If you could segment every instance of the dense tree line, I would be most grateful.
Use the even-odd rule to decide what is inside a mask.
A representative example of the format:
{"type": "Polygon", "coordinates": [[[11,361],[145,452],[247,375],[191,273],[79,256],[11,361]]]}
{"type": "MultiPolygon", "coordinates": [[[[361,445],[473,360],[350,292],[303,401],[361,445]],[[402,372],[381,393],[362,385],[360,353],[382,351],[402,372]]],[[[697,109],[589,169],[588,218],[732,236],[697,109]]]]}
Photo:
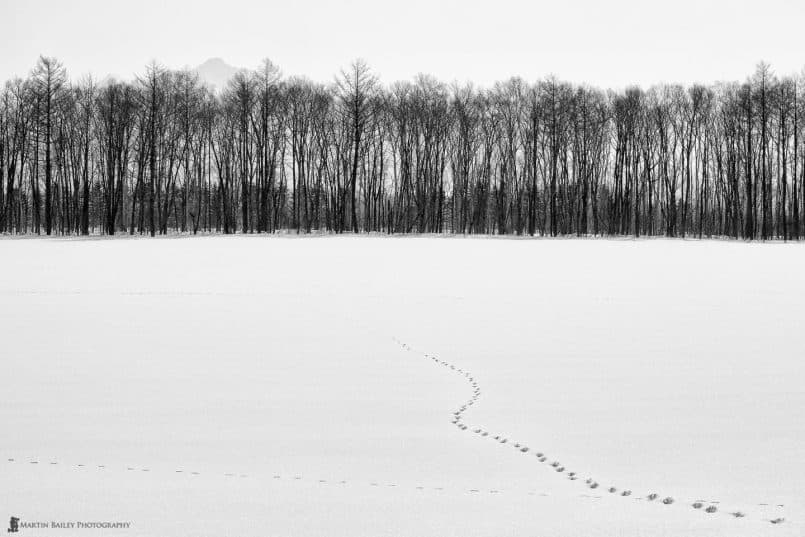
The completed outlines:
{"type": "Polygon", "coordinates": [[[775,76],[764,63],[745,82],[685,87],[674,85],[607,91],[564,83],[552,77],[530,84],[516,77],[483,90],[469,85],[446,85],[427,75],[383,87],[365,63],[356,61],[329,85],[298,78],[285,79],[269,60],[254,71],[241,71],[219,93],[203,85],[192,71],[171,71],[154,64],[134,82],[80,80],[71,82],[59,61],[41,56],[28,78],[7,81],[0,96],[0,232],[48,234],[163,234],[171,232],[259,233],[282,230],[347,232],[524,234],[535,235],[646,235],[799,239],[805,232],[805,148],[799,130],[805,107],[799,78],[775,76]]]}

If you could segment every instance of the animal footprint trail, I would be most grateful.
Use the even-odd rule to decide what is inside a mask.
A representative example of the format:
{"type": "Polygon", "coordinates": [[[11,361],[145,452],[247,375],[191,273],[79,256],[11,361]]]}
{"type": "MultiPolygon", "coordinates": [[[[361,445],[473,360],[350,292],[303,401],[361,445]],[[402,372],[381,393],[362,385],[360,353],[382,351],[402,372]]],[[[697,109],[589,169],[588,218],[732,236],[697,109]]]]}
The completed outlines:
{"type": "MultiPolygon", "coordinates": [[[[334,484],[342,486],[367,486],[380,490],[384,489],[389,490],[402,490],[409,489],[422,492],[428,490],[438,492],[446,491],[445,487],[438,486],[432,487],[427,487],[423,485],[403,485],[396,482],[371,481],[367,482],[341,480],[333,479],[317,479],[305,478],[299,474],[288,478],[296,481],[312,483],[318,486],[326,486],[334,484]]],[[[487,491],[478,488],[476,489],[469,489],[469,492],[478,493],[488,492],[488,494],[502,494],[504,491],[500,489],[491,489],[487,491]]],[[[249,476],[245,474],[224,473],[220,474],[227,478],[244,478],[249,476]]],[[[283,481],[283,476],[279,474],[269,474],[265,477],[274,481],[283,481]]],[[[185,472],[191,475],[200,475],[200,472],[185,472]]],[[[181,473],[185,470],[175,470],[176,473],[181,473]]],[[[550,496],[547,494],[543,493],[539,496],[550,496]]],[[[459,490],[453,490],[454,493],[462,492],[459,490]]],[[[136,470],[135,466],[130,469],[136,470]]],[[[291,481],[285,480],[286,484],[291,481]]],[[[529,493],[529,495],[534,495],[534,493],[529,493]]]]}
{"type": "MultiPolygon", "coordinates": [[[[450,422],[460,430],[469,431],[481,437],[488,437],[502,445],[513,446],[520,454],[526,454],[532,451],[530,447],[520,442],[511,442],[508,436],[501,434],[493,434],[484,428],[467,424],[464,416],[474,404],[479,401],[482,392],[480,386],[471,372],[436,356],[422,352],[423,357],[460,375],[472,387],[472,396],[461,404],[450,416],[450,422]]],[[[566,472],[565,466],[558,461],[552,461],[549,466],[558,474],[564,474],[570,482],[579,480],[578,473],[574,471],[566,472]]],[[[688,504],[691,508],[699,510],[709,515],[720,512],[717,506],[718,501],[708,502],[708,506],[704,508],[704,502],[697,501],[688,504]]],[[[642,500],[642,496],[631,498],[632,490],[610,486],[605,489],[615,497],[642,500]]],[[[410,352],[417,352],[409,345],[395,338],[391,338],[394,342],[400,345],[403,350],[410,352]]],[[[592,478],[587,478],[584,484],[591,489],[599,488],[599,483],[592,478]]],[[[747,516],[743,511],[724,512],[724,514],[736,518],[743,518],[747,516]]],[[[675,504],[676,500],[670,496],[666,496],[659,504],[667,506],[675,504]]],[[[542,452],[535,452],[536,458],[540,463],[545,463],[548,459],[546,454],[542,452]]],[[[766,521],[776,525],[781,524],[786,520],[780,516],[766,521]]],[[[656,493],[650,493],[644,497],[650,501],[657,500],[660,496],[656,493]]],[[[479,492],[475,488],[469,492],[479,492]]],[[[601,495],[590,498],[601,498],[601,495]]]]}
{"type": "MultiPolygon", "coordinates": [[[[181,468],[177,469],[151,472],[153,468],[136,465],[122,465],[118,466],[112,465],[111,470],[117,469],[123,472],[156,474],[157,477],[168,473],[196,478],[200,478],[203,474],[207,476],[222,476],[228,480],[248,478],[250,474],[229,472],[222,473],[193,471],[181,468]]],[[[446,491],[442,486],[428,487],[421,485],[404,486],[396,482],[389,482],[373,481],[363,485],[372,487],[383,488],[390,490],[402,490],[409,488],[419,491],[431,490],[437,492],[446,491]]],[[[66,463],[52,460],[45,463],[50,467],[60,466],[77,471],[95,470],[100,471],[107,469],[107,464],[66,463]]],[[[291,474],[286,483],[307,481],[318,486],[327,486],[332,483],[341,486],[349,486],[347,480],[343,479],[338,480],[320,479],[304,479],[302,475],[295,475],[291,474]]],[[[283,481],[281,474],[270,473],[265,476],[265,480],[283,481]]],[[[33,465],[40,465],[40,459],[32,457],[24,462],[33,465]]],[[[9,457],[5,460],[10,464],[18,464],[18,458],[9,457]]],[[[488,492],[491,494],[499,494],[500,490],[495,489],[488,492]]],[[[361,483],[353,481],[352,486],[361,483]]]]}
{"type": "MultiPolygon", "coordinates": [[[[535,459],[541,463],[548,463],[548,455],[541,451],[532,451],[531,447],[521,442],[511,440],[507,435],[494,433],[486,428],[476,426],[470,427],[465,421],[465,413],[480,400],[482,391],[475,377],[468,370],[424,353],[424,357],[460,376],[472,389],[472,396],[461,404],[450,416],[450,420],[459,430],[471,432],[481,438],[488,438],[505,447],[510,447],[522,455],[534,455],[535,459]]],[[[717,507],[718,501],[695,500],[687,505],[709,515],[720,513],[733,518],[743,518],[748,516],[744,511],[722,511],[717,507]]],[[[576,471],[567,471],[560,461],[554,460],[545,466],[573,481],[578,480],[590,489],[598,489],[599,482],[590,477],[582,481],[576,471]]],[[[440,486],[426,487],[422,485],[412,486],[400,486],[396,483],[386,482],[385,486],[381,486],[380,481],[372,481],[367,486],[379,488],[394,489],[414,488],[418,491],[430,490],[442,493],[446,489],[440,486]]],[[[57,460],[41,463],[46,467],[59,466],[84,471],[94,469],[100,472],[108,467],[104,464],[60,464],[57,460]]],[[[7,458],[8,464],[26,464],[40,466],[40,459],[31,456],[29,460],[19,459],[12,457],[7,458]]],[[[119,469],[129,472],[153,473],[160,475],[159,471],[151,472],[151,468],[142,466],[120,466],[119,469]]],[[[615,497],[629,497],[633,492],[629,489],[619,489],[614,486],[604,488],[615,497]]],[[[229,472],[222,474],[213,472],[204,474],[206,476],[214,475],[223,476],[229,479],[237,478],[242,479],[248,478],[249,474],[229,472]]],[[[202,472],[176,468],[173,473],[202,478],[202,472]]],[[[629,498],[636,501],[643,500],[653,501],[661,498],[656,492],[647,495],[629,498]]],[[[313,482],[323,487],[330,483],[347,484],[347,480],[335,481],[320,479],[313,482]]],[[[762,519],[774,525],[782,524],[787,520],[781,516],[762,519]]],[[[675,498],[668,496],[656,503],[668,506],[675,504],[675,498]]],[[[278,474],[269,474],[266,478],[291,483],[278,474]]],[[[599,500],[603,496],[582,494],[579,496],[592,500],[599,500]]],[[[394,339],[405,351],[413,351],[412,347],[394,339]]],[[[481,494],[481,488],[468,489],[471,494],[481,494]]],[[[487,494],[501,494],[501,489],[490,489],[487,494]]],[[[303,480],[302,475],[292,475],[293,482],[303,480]]],[[[530,490],[526,495],[533,496],[537,494],[530,490]]],[[[550,494],[540,493],[539,497],[546,497],[550,494]]],[[[781,504],[774,504],[779,509],[785,506],[781,504]]],[[[759,506],[770,506],[766,502],[759,506]]]]}

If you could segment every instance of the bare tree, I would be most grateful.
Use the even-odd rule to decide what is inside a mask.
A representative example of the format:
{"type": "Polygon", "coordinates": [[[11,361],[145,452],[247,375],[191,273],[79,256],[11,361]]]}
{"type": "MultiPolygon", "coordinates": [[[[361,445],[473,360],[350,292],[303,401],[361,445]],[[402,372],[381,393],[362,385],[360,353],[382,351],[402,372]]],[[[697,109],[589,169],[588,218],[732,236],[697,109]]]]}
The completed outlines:
{"type": "Polygon", "coordinates": [[[43,129],[41,142],[44,146],[45,192],[45,224],[46,234],[50,235],[52,231],[52,212],[53,170],[52,151],[55,110],[62,95],[62,91],[66,82],[66,71],[60,62],[54,58],[40,56],[32,75],[32,88],[35,93],[39,108],[38,127],[43,129]]]}
{"type": "Polygon", "coordinates": [[[377,80],[364,60],[358,59],[353,62],[348,69],[341,71],[340,75],[336,80],[336,85],[343,113],[350,127],[350,133],[352,145],[351,152],[350,188],[351,202],[351,223],[353,232],[358,233],[357,200],[357,182],[358,168],[364,135],[368,129],[368,125],[372,118],[372,110],[369,105],[369,101],[376,88],[377,80]]]}

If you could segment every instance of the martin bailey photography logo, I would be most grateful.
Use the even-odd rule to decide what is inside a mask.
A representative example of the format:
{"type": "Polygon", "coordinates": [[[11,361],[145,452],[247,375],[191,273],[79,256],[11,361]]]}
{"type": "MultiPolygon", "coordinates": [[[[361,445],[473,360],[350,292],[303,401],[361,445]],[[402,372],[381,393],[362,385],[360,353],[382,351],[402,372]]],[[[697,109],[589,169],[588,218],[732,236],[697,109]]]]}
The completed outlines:
{"type": "Polygon", "coordinates": [[[132,523],[128,521],[31,521],[22,521],[19,517],[11,516],[7,533],[17,533],[22,529],[90,529],[102,530],[117,529],[129,529],[132,523]]]}

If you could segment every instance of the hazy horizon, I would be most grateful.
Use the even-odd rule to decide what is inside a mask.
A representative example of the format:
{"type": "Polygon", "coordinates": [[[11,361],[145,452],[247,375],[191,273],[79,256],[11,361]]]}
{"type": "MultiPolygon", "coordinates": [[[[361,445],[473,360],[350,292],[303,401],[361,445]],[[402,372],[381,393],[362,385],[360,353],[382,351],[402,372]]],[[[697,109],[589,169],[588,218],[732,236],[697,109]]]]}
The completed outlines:
{"type": "Polygon", "coordinates": [[[364,58],[384,83],[411,79],[419,73],[430,74],[445,82],[471,82],[484,87],[516,75],[530,82],[552,74],[565,81],[614,88],[636,85],[647,87],[663,82],[686,84],[745,80],[762,60],[780,74],[800,73],[805,65],[805,56],[799,56],[797,23],[805,14],[805,6],[788,0],[769,0],[760,11],[747,1],[702,3],[685,0],[671,5],[663,3],[648,5],[632,0],[617,0],[604,6],[589,0],[550,4],[504,0],[491,9],[479,1],[429,3],[422,0],[409,1],[404,8],[362,0],[327,3],[316,0],[252,6],[242,0],[232,0],[223,11],[210,2],[174,2],[169,5],[146,0],[136,7],[113,1],[89,0],[68,4],[47,0],[33,5],[16,2],[0,5],[0,18],[14,22],[0,38],[4,50],[15,52],[0,56],[0,81],[29,74],[40,54],[59,58],[73,80],[90,73],[96,77],[134,78],[153,60],[169,68],[195,67],[211,58],[221,58],[230,66],[253,69],[266,57],[279,66],[285,76],[301,75],[325,83],[356,58],[364,58]]]}

